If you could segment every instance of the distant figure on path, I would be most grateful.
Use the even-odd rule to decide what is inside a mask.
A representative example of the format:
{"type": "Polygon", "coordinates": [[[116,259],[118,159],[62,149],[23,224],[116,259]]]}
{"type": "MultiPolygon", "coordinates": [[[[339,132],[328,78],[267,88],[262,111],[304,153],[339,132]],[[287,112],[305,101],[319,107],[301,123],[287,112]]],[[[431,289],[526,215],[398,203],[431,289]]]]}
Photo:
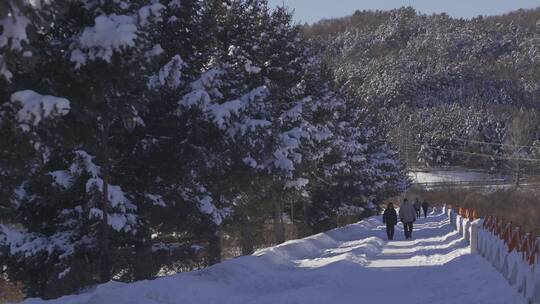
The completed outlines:
{"type": "Polygon", "coordinates": [[[411,203],[409,203],[407,198],[405,198],[402,203],[399,210],[399,216],[402,223],[403,221],[404,227],[405,238],[408,239],[412,238],[413,224],[413,223],[416,219],[416,211],[414,207],[411,203]]]}
{"type": "Polygon", "coordinates": [[[421,215],[421,207],[422,205],[419,199],[417,197],[414,204],[414,209],[416,213],[416,217],[419,218],[421,215]]]}
{"type": "Polygon", "coordinates": [[[425,199],[423,203],[422,202],[422,207],[424,214],[425,218],[427,218],[427,215],[429,207],[429,204],[425,199]]]}
{"type": "Polygon", "coordinates": [[[397,214],[394,207],[393,203],[389,203],[383,214],[383,223],[387,224],[386,225],[386,228],[388,240],[393,240],[395,226],[397,223],[397,214]]]}

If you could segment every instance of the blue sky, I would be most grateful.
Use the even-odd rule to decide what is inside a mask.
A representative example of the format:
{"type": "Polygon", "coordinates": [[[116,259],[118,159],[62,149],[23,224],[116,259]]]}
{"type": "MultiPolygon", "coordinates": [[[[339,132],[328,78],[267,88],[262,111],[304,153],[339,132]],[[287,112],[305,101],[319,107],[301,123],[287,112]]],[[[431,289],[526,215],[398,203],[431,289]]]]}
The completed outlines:
{"type": "Polygon", "coordinates": [[[456,17],[470,18],[480,15],[494,15],[504,13],[521,8],[534,8],[540,6],[540,0],[407,0],[300,0],[268,0],[271,6],[281,5],[283,3],[295,11],[295,20],[302,23],[306,22],[310,23],[325,18],[338,17],[352,14],[356,10],[374,10],[379,9],[384,10],[406,6],[411,6],[423,13],[431,14],[445,12],[451,16],[456,17]]]}

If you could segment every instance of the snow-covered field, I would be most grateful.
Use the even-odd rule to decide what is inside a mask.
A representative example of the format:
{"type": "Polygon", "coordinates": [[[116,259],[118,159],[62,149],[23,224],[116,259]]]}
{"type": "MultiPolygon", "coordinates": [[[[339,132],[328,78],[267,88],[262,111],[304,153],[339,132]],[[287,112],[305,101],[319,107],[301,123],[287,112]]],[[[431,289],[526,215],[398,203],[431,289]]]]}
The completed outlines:
{"type": "MultiPolygon", "coordinates": [[[[516,304],[523,303],[523,299],[514,292],[502,276],[485,260],[479,255],[471,254],[467,244],[457,232],[452,229],[445,215],[432,213],[428,219],[418,219],[412,241],[404,241],[400,224],[396,233],[396,241],[385,242],[385,230],[379,217],[373,217],[358,223],[303,239],[292,241],[259,251],[253,255],[230,260],[206,269],[132,284],[112,283],[104,284],[84,294],[60,298],[51,303],[106,303],[125,304],[147,303],[151,304],[190,303],[235,303],[387,303],[453,303],[496,304],[501,303],[516,304]]],[[[25,303],[42,303],[37,299],[29,299],[25,303]]]]}
{"type": "Polygon", "coordinates": [[[422,171],[410,172],[409,175],[412,179],[414,183],[420,183],[424,184],[439,183],[466,182],[491,181],[511,181],[511,177],[505,175],[491,174],[481,172],[463,171],[440,171],[436,170],[438,171],[420,172],[422,171]]]}

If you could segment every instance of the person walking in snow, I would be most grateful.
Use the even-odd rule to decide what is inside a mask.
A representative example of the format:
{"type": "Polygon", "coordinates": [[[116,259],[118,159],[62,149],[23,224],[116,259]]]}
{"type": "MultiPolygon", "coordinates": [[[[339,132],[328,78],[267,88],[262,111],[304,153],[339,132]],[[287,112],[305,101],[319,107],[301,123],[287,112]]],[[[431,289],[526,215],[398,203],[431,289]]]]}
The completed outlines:
{"type": "Polygon", "coordinates": [[[429,204],[425,199],[423,203],[422,202],[422,207],[424,214],[425,218],[427,218],[427,215],[429,207],[429,204]]]}
{"type": "Polygon", "coordinates": [[[383,214],[383,219],[382,217],[383,223],[387,224],[386,225],[386,229],[388,240],[393,240],[395,226],[397,223],[397,214],[394,207],[393,203],[389,203],[383,214]]]}
{"type": "Polygon", "coordinates": [[[413,224],[413,223],[416,219],[416,211],[413,205],[409,202],[407,198],[405,198],[402,203],[399,210],[399,217],[404,226],[404,228],[405,238],[408,239],[412,238],[413,224]]]}
{"type": "Polygon", "coordinates": [[[420,201],[417,197],[415,200],[414,207],[416,213],[416,217],[419,218],[421,215],[421,206],[422,206],[420,201]]]}

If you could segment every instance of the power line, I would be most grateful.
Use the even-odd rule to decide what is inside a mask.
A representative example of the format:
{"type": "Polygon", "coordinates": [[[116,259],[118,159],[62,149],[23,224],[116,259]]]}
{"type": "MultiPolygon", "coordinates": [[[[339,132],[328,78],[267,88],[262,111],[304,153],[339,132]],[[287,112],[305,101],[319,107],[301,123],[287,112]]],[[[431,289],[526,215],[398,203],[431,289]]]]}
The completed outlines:
{"type": "Polygon", "coordinates": [[[473,143],[489,145],[496,146],[512,147],[525,148],[529,148],[533,149],[536,148],[540,148],[539,146],[521,145],[516,145],[499,143],[489,142],[484,141],[472,140],[454,137],[448,137],[440,136],[438,137],[443,138],[452,141],[457,141],[469,143],[473,143]]]}
{"type": "Polygon", "coordinates": [[[497,143],[489,142],[473,140],[462,139],[460,138],[456,138],[442,137],[449,140],[453,140],[462,142],[475,143],[488,145],[499,146],[511,147],[526,148],[540,148],[540,147],[523,145],[516,145],[497,143]]]}
{"type": "MultiPolygon", "coordinates": [[[[427,144],[418,144],[416,145],[412,145],[413,149],[415,147],[427,146],[432,149],[438,150],[442,150],[450,152],[455,152],[464,154],[481,156],[488,157],[505,160],[513,160],[536,161],[540,161],[540,159],[532,158],[517,158],[505,157],[493,155],[482,153],[471,152],[451,149],[437,148],[431,146],[427,144]]],[[[514,147],[531,148],[540,148],[536,146],[514,145],[506,144],[494,143],[481,141],[461,139],[459,138],[441,137],[450,140],[483,144],[489,145],[504,146],[514,147]]]]}
{"type": "Polygon", "coordinates": [[[472,155],[476,156],[492,158],[493,159],[506,160],[527,161],[536,161],[540,162],[540,159],[532,158],[523,158],[505,157],[487,154],[481,153],[472,152],[457,150],[441,148],[438,148],[427,145],[424,145],[431,149],[436,150],[447,152],[453,152],[468,155],[472,155]]]}

